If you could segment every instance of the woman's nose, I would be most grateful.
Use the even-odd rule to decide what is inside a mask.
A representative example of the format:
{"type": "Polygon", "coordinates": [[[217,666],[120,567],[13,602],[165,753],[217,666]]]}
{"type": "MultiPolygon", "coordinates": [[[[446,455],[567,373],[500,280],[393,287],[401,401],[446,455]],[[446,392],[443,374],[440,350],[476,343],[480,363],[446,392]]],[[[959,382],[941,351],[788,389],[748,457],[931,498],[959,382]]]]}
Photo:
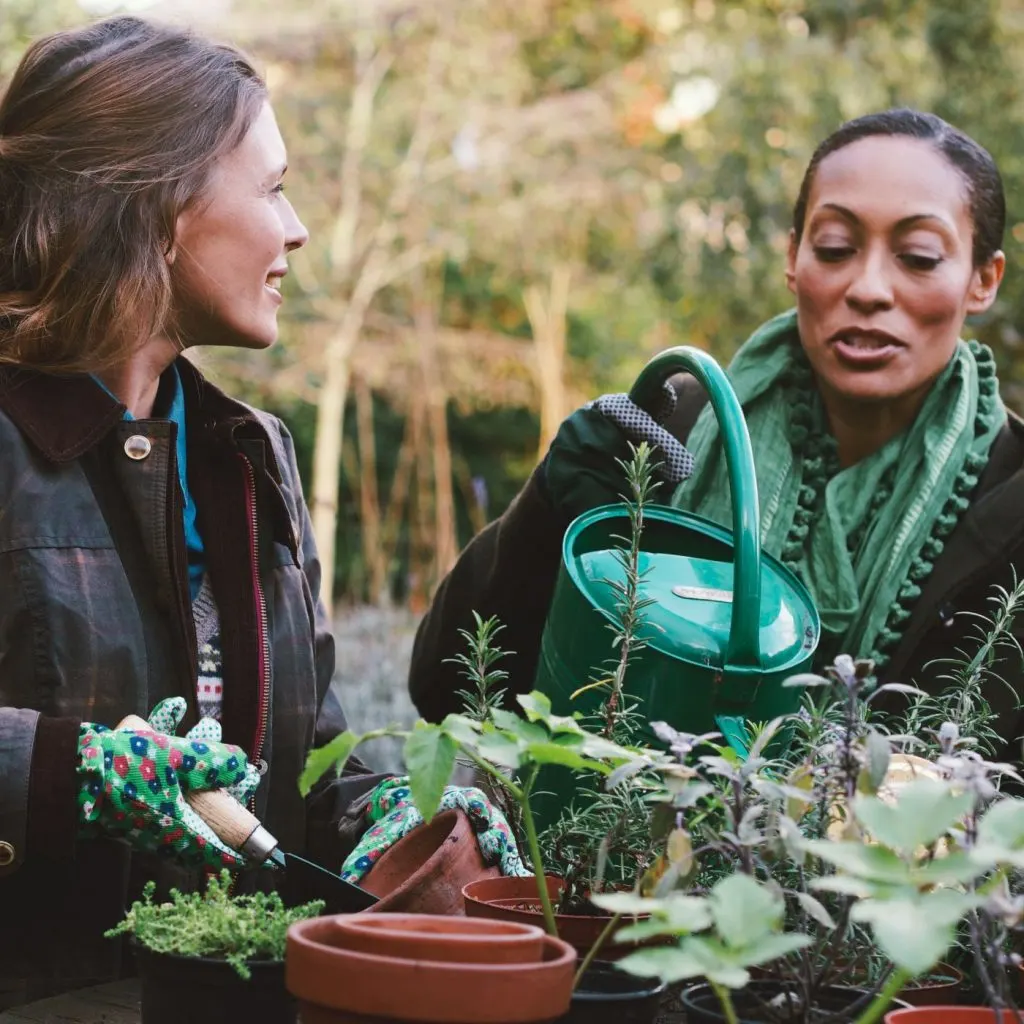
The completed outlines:
{"type": "Polygon", "coordinates": [[[303,246],[309,241],[309,233],[305,226],[299,218],[291,203],[285,197],[283,219],[285,230],[285,251],[291,251],[303,246]]]}
{"type": "Polygon", "coordinates": [[[854,276],[846,292],[846,302],[859,312],[867,312],[891,307],[893,303],[893,290],[887,259],[881,254],[865,253],[862,259],[856,263],[854,276]]]}

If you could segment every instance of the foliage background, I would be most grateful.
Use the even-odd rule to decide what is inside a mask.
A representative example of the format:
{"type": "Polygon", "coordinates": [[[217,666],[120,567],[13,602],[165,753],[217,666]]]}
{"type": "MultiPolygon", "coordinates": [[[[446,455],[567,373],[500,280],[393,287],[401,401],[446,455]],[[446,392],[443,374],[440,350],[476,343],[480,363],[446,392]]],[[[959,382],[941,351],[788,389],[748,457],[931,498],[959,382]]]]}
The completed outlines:
{"type": "Polygon", "coordinates": [[[475,529],[501,512],[533,467],[559,416],[602,390],[625,390],[648,356],[669,344],[697,344],[724,361],[759,323],[789,305],[781,269],[793,200],[813,146],[844,119],[889,105],[934,109],[980,140],[998,160],[1008,192],[1007,277],[997,307],[973,329],[997,350],[1008,404],[1024,406],[1021,317],[1024,312],[1024,114],[1020,89],[1024,52],[1024,3],[1014,0],[375,0],[155,0],[0,0],[0,78],[9,74],[28,40],[45,31],[135,6],[149,16],[188,22],[247,47],[265,70],[290,155],[289,194],[314,236],[286,281],[281,343],[269,353],[202,352],[203,367],[237,393],[282,415],[296,436],[302,471],[312,492],[316,440],[341,427],[340,479],[320,505],[337,497],[334,597],[340,601],[424,605],[439,576],[475,529]],[[332,370],[347,401],[324,421],[323,399],[332,370]]]}

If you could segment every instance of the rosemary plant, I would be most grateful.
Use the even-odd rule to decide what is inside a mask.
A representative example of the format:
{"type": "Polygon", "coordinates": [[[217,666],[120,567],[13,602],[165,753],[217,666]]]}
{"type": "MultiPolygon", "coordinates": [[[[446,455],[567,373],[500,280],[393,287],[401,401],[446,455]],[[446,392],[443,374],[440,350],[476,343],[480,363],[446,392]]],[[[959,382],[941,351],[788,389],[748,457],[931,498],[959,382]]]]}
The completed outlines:
{"type": "Polygon", "coordinates": [[[921,694],[907,709],[895,726],[896,731],[930,745],[932,752],[937,752],[941,746],[937,740],[938,729],[946,722],[956,724],[962,737],[972,737],[981,751],[992,754],[1002,739],[997,730],[998,719],[984,693],[990,685],[1010,687],[998,672],[999,661],[1006,657],[1024,657],[1013,631],[1014,622],[1024,609],[1024,583],[1015,579],[1012,590],[996,587],[990,599],[992,609],[989,615],[977,615],[972,627],[976,644],[974,651],[959,651],[957,658],[934,663],[939,672],[935,679],[948,684],[937,693],[921,694]]]}
{"type": "MultiPolygon", "coordinates": [[[[577,788],[578,797],[540,837],[544,859],[564,881],[559,909],[563,913],[598,913],[588,896],[607,888],[633,888],[655,860],[660,839],[652,834],[651,806],[645,799],[644,789],[632,786],[603,787],[603,778],[580,778],[577,788]]],[[[603,698],[598,708],[581,719],[585,725],[610,740],[626,746],[638,743],[646,724],[637,702],[629,700],[625,689],[626,675],[633,657],[646,647],[644,610],[654,602],[641,594],[646,571],[641,568],[642,539],[646,515],[659,484],[653,477],[657,467],[651,447],[645,442],[631,448],[630,460],[618,460],[627,481],[628,496],[624,496],[629,525],[628,536],[616,536],[615,559],[621,570],[621,578],[603,580],[615,593],[615,621],[607,625],[613,636],[611,648],[618,653],[588,683],[573,694],[573,699],[589,691],[601,691],[603,698]]]]}
{"type": "Polygon", "coordinates": [[[456,695],[462,699],[466,715],[480,722],[485,721],[492,711],[503,706],[506,690],[499,685],[509,678],[507,672],[493,667],[496,662],[512,652],[502,650],[496,642],[497,635],[505,628],[494,615],[484,621],[474,610],[475,631],[459,629],[469,651],[445,660],[463,666],[461,674],[468,680],[472,688],[459,690],[456,695]]]}

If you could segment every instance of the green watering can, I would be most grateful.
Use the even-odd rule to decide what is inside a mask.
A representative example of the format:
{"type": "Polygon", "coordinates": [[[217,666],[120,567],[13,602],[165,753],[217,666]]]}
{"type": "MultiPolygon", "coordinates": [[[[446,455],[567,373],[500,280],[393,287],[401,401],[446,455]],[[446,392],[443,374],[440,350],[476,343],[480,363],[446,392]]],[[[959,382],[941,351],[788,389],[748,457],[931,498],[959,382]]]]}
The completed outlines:
{"type": "MultiPolygon", "coordinates": [[[[692,347],[675,347],[655,356],[642,371],[629,396],[642,408],[654,409],[667,378],[686,370],[706,389],[724,441],[733,510],[732,532],[700,516],[665,506],[648,506],[642,536],[640,597],[653,602],[643,610],[645,648],[632,656],[625,677],[625,692],[638,700],[646,722],[664,720],[678,730],[699,734],[716,731],[745,754],[748,722],[765,722],[798,709],[802,690],[782,687],[785,678],[808,669],[820,637],[820,619],[808,592],[791,571],[761,550],[758,494],[750,441],[741,406],[725,373],[711,356],[692,347]]],[[[627,508],[621,504],[595,508],[576,519],[565,533],[560,571],[544,630],[535,687],[549,695],[557,713],[593,712],[607,696],[607,689],[591,688],[571,700],[571,696],[617,659],[608,625],[617,622],[617,595],[607,580],[625,581],[625,574],[614,553],[629,535],[627,508]]]]}

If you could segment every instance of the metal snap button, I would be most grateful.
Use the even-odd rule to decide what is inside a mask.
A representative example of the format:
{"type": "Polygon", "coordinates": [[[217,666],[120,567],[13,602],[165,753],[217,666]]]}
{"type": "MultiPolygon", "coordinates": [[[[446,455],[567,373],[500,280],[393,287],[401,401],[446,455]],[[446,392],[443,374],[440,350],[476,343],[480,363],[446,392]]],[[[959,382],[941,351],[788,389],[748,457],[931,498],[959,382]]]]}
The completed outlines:
{"type": "Polygon", "coordinates": [[[152,443],[148,438],[142,435],[132,435],[125,441],[124,448],[125,454],[131,459],[137,461],[145,459],[150,453],[152,449],[152,443]]]}
{"type": "Polygon", "coordinates": [[[260,777],[264,776],[268,770],[269,765],[266,760],[260,758],[254,763],[260,777]]]}
{"type": "Polygon", "coordinates": [[[9,843],[5,841],[0,841],[0,867],[5,867],[14,862],[15,856],[15,848],[9,843]]]}

